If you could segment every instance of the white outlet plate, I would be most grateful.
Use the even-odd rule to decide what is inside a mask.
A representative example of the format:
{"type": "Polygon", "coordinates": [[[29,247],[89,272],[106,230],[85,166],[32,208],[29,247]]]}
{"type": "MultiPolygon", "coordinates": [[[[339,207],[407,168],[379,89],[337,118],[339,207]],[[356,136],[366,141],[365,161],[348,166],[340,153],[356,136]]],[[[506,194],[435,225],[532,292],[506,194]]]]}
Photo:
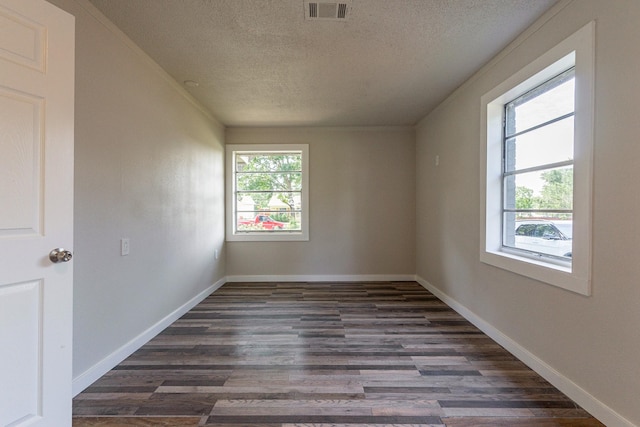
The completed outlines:
{"type": "Polygon", "coordinates": [[[120,242],[121,244],[121,256],[124,256],[129,255],[130,249],[130,245],[129,238],[121,238],[120,242]]]}

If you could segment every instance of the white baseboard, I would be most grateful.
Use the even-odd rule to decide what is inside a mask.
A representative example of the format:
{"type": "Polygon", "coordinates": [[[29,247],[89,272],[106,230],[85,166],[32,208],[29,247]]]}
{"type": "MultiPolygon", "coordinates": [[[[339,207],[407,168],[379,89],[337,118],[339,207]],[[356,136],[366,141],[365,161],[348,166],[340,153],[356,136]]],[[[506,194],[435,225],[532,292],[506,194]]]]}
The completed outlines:
{"type": "Polygon", "coordinates": [[[416,275],[415,280],[495,341],[565,394],[597,419],[609,427],[637,427],[629,421],[575,383],[566,377],[532,353],[460,303],[443,292],[421,277],[416,275]]]}
{"type": "Polygon", "coordinates": [[[152,326],[106,357],[72,380],[72,392],[74,397],[85,389],[129,356],[195,306],[220,287],[226,282],[226,278],[223,277],[215,283],[207,288],[152,326]]]}
{"type": "Polygon", "coordinates": [[[400,274],[392,275],[383,274],[379,275],[371,274],[369,275],[245,275],[227,276],[227,282],[358,282],[369,281],[373,282],[378,281],[415,281],[416,276],[412,274],[400,274]]]}

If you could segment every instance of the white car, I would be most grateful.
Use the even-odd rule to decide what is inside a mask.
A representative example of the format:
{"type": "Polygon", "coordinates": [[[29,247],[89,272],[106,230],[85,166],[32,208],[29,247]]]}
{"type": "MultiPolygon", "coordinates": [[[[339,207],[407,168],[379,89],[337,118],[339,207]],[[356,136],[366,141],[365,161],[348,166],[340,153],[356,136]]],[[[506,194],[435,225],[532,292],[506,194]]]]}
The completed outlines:
{"type": "Polygon", "coordinates": [[[521,249],[549,255],[567,258],[572,258],[572,221],[562,220],[555,221],[539,220],[530,220],[526,221],[516,221],[515,226],[515,247],[521,249]]]}

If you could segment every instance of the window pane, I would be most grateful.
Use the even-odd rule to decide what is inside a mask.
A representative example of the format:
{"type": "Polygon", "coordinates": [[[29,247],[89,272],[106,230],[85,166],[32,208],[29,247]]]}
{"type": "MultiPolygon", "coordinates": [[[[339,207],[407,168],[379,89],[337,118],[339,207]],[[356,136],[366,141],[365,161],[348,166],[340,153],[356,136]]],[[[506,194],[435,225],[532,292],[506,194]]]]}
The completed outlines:
{"type": "Polygon", "coordinates": [[[268,172],[291,171],[301,171],[302,165],[302,153],[236,153],[236,171],[241,172],[268,172]]]}
{"type": "Polygon", "coordinates": [[[574,130],[574,70],[571,69],[533,89],[505,105],[505,124],[503,192],[503,223],[502,238],[504,246],[527,251],[540,256],[558,257],[571,261],[572,248],[573,165],[551,168],[554,163],[573,162],[574,130]],[[532,168],[537,170],[524,173],[516,172],[532,168]]]}
{"type": "Polygon", "coordinates": [[[263,190],[286,191],[301,191],[302,185],[302,172],[253,172],[249,173],[243,172],[237,174],[237,185],[236,187],[238,191],[244,191],[248,190],[253,191],[263,190]]]}
{"type": "Polygon", "coordinates": [[[504,209],[562,210],[573,210],[573,166],[551,169],[506,176],[504,180],[504,209]]]}
{"type": "Polygon", "coordinates": [[[307,208],[308,204],[308,144],[247,144],[247,145],[226,145],[227,175],[227,194],[231,199],[227,206],[227,241],[308,241],[309,224],[307,208]]]}
{"type": "Polygon", "coordinates": [[[562,120],[523,134],[513,138],[509,138],[506,142],[505,165],[506,172],[545,165],[569,160],[573,160],[574,122],[574,117],[569,117],[562,120]]]}
{"type": "Polygon", "coordinates": [[[507,121],[506,137],[526,130],[575,111],[575,85],[574,70],[572,69],[511,102],[505,106],[507,121]]]}
{"type": "Polygon", "coordinates": [[[288,211],[278,212],[252,211],[236,212],[236,230],[240,232],[268,232],[272,233],[276,232],[297,231],[301,231],[301,214],[299,211],[293,212],[288,211]]]}
{"type": "Polygon", "coordinates": [[[542,213],[519,215],[513,220],[513,213],[505,213],[505,218],[504,245],[510,247],[536,253],[558,257],[568,260],[572,258],[572,214],[558,214],[542,213]]]}
{"type": "Polygon", "coordinates": [[[236,231],[243,232],[256,232],[301,231],[300,215],[301,205],[302,175],[301,169],[302,165],[301,153],[236,153],[236,231]]]}
{"type": "Polygon", "coordinates": [[[243,191],[238,191],[236,195],[236,231],[242,231],[261,232],[298,231],[302,230],[301,223],[301,192],[283,192],[253,191],[249,192],[243,191]]]}
{"type": "Polygon", "coordinates": [[[301,210],[301,192],[253,192],[237,191],[236,209],[238,212],[249,211],[265,211],[274,212],[296,210],[301,210]]]}

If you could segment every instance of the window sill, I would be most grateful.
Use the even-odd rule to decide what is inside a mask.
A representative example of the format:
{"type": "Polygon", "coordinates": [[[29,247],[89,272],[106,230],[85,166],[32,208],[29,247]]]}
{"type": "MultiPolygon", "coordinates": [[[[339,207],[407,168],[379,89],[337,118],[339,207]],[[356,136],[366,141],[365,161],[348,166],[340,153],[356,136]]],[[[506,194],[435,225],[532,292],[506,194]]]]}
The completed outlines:
{"type": "Polygon", "coordinates": [[[504,251],[482,251],[480,257],[481,262],[545,283],[573,292],[586,296],[590,296],[590,283],[588,279],[581,277],[572,271],[572,267],[544,261],[504,251]]]}
{"type": "Polygon", "coordinates": [[[230,233],[227,236],[226,241],[233,242],[266,242],[289,241],[309,241],[308,233],[300,232],[280,232],[276,233],[238,233],[234,234],[230,233]]]}

